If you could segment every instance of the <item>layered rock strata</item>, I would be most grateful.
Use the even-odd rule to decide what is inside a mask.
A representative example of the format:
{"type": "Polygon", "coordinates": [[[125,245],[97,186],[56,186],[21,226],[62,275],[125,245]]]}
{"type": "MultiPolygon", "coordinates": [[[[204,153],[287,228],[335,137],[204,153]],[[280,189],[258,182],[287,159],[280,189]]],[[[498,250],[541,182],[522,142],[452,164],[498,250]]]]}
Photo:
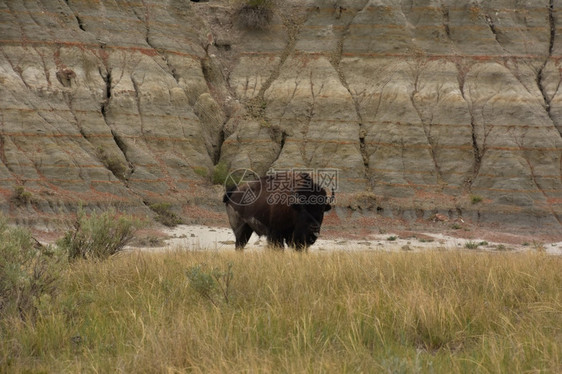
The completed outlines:
{"type": "Polygon", "coordinates": [[[456,2],[451,0],[336,0],[275,3],[273,16],[267,29],[254,30],[239,25],[234,2],[147,1],[30,0],[22,2],[0,1],[0,137],[0,190],[4,198],[2,209],[14,216],[52,216],[74,209],[78,204],[115,205],[142,213],[154,201],[172,201],[180,212],[186,205],[219,200],[218,193],[208,192],[212,173],[219,161],[233,168],[250,168],[262,174],[270,168],[337,168],[341,206],[407,219],[426,219],[437,212],[476,220],[550,227],[559,231],[562,211],[562,113],[558,8],[554,0],[525,1],[505,0],[456,2]]]}

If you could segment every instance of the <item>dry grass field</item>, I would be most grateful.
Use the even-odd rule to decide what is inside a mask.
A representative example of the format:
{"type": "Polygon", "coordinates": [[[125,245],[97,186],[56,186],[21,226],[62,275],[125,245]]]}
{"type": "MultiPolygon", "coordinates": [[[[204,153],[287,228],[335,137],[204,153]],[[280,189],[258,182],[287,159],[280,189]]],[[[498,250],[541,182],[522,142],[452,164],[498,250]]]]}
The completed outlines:
{"type": "Polygon", "coordinates": [[[188,251],[156,253],[136,252],[122,253],[103,261],[77,260],[64,266],[57,291],[38,300],[36,316],[31,320],[8,314],[0,320],[0,372],[185,373],[286,372],[343,373],[481,373],[562,372],[562,257],[536,253],[476,253],[472,251],[378,252],[284,253],[271,250],[251,253],[188,251]]]}

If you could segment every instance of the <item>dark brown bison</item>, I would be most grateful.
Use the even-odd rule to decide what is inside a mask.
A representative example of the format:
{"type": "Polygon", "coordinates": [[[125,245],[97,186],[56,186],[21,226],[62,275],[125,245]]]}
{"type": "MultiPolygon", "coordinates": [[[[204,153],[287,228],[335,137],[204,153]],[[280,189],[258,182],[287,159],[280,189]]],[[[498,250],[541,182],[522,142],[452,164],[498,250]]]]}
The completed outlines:
{"type": "Polygon", "coordinates": [[[305,249],[316,241],[323,220],[324,212],[329,211],[334,197],[333,189],[331,197],[327,196],[325,189],[314,182],[308,173],[277,173],[227,189],[223,198],[230,223],[236,238],[235,249],[243,249],[254,231],[260,236],[266,236],[269,244],[278,247],[283,248],[285,244],[298,250],[305,249]]]}

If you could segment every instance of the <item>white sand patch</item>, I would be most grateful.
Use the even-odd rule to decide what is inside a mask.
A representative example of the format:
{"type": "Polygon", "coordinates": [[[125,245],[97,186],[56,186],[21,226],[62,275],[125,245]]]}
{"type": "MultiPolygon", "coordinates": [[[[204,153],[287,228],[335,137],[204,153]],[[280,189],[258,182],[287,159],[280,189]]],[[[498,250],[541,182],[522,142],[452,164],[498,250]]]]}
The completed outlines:
{"type": "MultiPolygon", "coordinates": [[[[462,239],[434,233],[424,233],[420,236],[424,239],[412,238],[401,238],[397,235],[389,233],[382,235],[370,235],[363,240],[353,240],[344,238],[328,239],[320,237],[314,245],[309,248],[309,252],[336,251],[364,251],[369,250],[378,251],[411,251],[434,250],[448,250],[459,249],[481,251],[541,251],[551,254],[562,254],[562,242],[554,243],[531,243],[524,245],[517,245],[491,242],[479,239],[462,239]]],[[[230,251],[234,250],[235,237],[231,229],[222,227],[213,227],[198,225],[180,225],[173,228],[165,229],[164,233],[170,238],[165,240],[166,246],[155,248],[141,248],[145,250],[191,250],[230,251]]],[[[259,237],[254,233],[244,250],[251,251],[261,251],[267,247],[267,241],[265,237],[259,237]]]]}

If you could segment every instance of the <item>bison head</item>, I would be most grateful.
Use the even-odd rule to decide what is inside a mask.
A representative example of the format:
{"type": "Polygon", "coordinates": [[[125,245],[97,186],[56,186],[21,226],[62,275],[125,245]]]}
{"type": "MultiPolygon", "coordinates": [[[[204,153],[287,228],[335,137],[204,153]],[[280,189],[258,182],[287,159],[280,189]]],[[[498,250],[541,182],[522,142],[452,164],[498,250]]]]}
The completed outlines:
{"type": "Polygon", "coordinates": [[[295,227],[292,238],[288,240],[289,244],[299,249],[310,246],[315,243],[318,236],[325,212],[329,211],[334,198],[334,192],[332,189],[332,196],[328,197],[325,189],[314,182],[308,174],[301,174],[296,178],[297,182],[294,190],[295,202],[291,204],[291,208],[295,211],[295,227]]]}

